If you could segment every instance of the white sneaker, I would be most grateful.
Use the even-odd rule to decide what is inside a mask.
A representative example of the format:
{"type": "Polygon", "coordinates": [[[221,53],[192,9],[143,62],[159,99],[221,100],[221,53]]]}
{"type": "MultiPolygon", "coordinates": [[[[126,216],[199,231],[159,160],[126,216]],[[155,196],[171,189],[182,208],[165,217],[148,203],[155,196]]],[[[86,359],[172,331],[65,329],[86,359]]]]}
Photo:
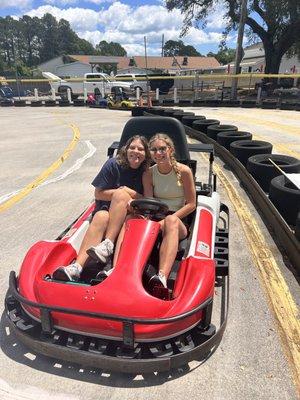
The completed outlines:
{"type": "Polygon", "coordinates": [[[107,258],[111,256],[113,253],[114,248],[114,244],[108,239],[103,240],[99,245],[90,247],[86,252],[92,258],[97,261],[102,261],[100,262],[105,263],[107,262],[107,258]]]}
{"type": "Polygon", "coordinates": [[[159,273],[156,275],[154,275],[150,278],[149,283],[151,287],[157,286],[161,286],[162,287],[167,288],[167,281],[165,276],[160,270],[159,273]]]}
{"type": "Polygon", "coordinates": [[[82,271],[82,267],[78,262],[77,264],[76,262],[64,267],[60,267],[56,270],[54,271],[52,276],[54,280],[69,281],[78,281],[80,277],[80,275],[82,271]]]}

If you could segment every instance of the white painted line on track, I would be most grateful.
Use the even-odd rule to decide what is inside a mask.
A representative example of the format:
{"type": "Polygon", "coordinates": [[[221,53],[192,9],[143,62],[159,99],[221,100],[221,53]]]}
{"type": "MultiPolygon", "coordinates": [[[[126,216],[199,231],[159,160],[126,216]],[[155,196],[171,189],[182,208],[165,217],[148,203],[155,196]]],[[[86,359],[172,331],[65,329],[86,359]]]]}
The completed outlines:
{"type": "MultiPolygon", "coordinates": [[[[37,189],[43,186],[60,181],[60,180],[64,179],[76,171],[81,168],[81,167],[85,161],[93,156],[96,151],[96,148],[92,145],[90,141],[84,141],[84,142],[87,146],[89,150],[84,156],[76,160],[76,162],[67,170],[62,174],[58,176],[55,178],[49,179],[43,182],[38,186],[34,189],[37,189]]],[[[4,203],[5,202],[9,199],[23,190],[24,189],[20,189],[13,192],[11,192],[0,197],[0,204],[4,203]]]]}

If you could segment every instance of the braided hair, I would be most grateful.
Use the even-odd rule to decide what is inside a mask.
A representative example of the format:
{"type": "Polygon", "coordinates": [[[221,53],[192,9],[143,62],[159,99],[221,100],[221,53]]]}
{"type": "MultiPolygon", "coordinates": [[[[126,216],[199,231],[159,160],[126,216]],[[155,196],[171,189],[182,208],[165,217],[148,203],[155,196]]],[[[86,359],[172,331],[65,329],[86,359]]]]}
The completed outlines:
{"type": "Polygon", "coordinates": [[[149,142],[149,146],[151,149],[151,143],[155,141],[156,140],[161,140],[165,142],[167,146],[171,148],[172,150],[171,154],[170,155],[170,160],[172,167],[174,170],[176,174],[177,178],[177,184],[178,186],[182,186],[182,180],[181,173],[179,169],[177,161],[174,154],[175,154],[175,148],[174,143],[171,138],[167,135],[163,133],[158,133],[156,134],[150,138],[149,142]]]}

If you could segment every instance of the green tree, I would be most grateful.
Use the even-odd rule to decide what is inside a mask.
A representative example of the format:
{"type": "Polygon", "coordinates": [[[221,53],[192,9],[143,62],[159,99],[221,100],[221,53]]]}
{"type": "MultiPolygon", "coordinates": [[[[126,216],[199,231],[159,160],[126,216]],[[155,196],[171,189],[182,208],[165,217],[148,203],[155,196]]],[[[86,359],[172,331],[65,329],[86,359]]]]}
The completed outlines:
{"type": "Polygon", "coordinates": [[[169,40],[165,43],[164,48],[164,55],[167,56],[201,56],[201,55],[193,46],[189,45],[185,45],[182,40],[177,41],[171,40],[169,40]]]}
{"type": "Polygon", "coordinates": [[[41,28],[40,39],[41,43],[40,54],[40,61],[43,62],[56,57],[60,55],[60,42],[62,38],[59,35],[58,23],[56,19],[51,14],[47,13],[41,19],[41,28]]]}
{"type": "Polygon", "coordinates": [[[220,50],[216,53],[210,52],[206,55],[209,57],[215,57],[220,64],[223,65],[229,64],[231,62],[235,60],[235,50],[233,49],[227,48],[225,45],[225,47],[218,49],[220,50]]]}
{"type": "Polygon", "coordinates": [[[16,51],[15,50],[15,41],[16,37],[15,32],[16,21],[8,15],[7,17],[3,18],[0,17],[0,49],[5,65],[10,67],[14,64],[15,60],[16,51]]]}
{"type": "Polygon", "coordinates": [[[36,17],[31,18],[30,16],[24,15],[19,21],[20,29],[24,45],[23,50],[24,57],[22,58],[28,67],[31,67],[37,64],[39,61],[40,40],[39,38],[41,30],[41,26],[40,19],[36,17]]]}
{"type": "MultiPolygon", "coordinates": [[[[248,0],[248,12],[246,20],[246,24],[254,34],[258,36],[263,43],[265,52],[266,66],[265,73],[278,73],[281,60],[284,54],[294,45],[299,41],[300,33],[300,0],[248,0]]],[[[168,10],[180,9],[185,16],[185,20],[182,31],[183,36],[192,25],[194,20],[196,20],[196,24],[201,23],[205,25],[207,18],[217,4],[225,5],[224,14],[224,19],[228,19],[228,23],[225,30],[227,34],[233,29],[237,28],[239,21],[240,1],[232,0],[166,0],[166,6],[168,10]]]]}
{"type": "MultiPolygon", "coordinates": [[[[76,33],[71,28],[69,22],[63,19],[58,21],[50,14],[45,14],[42,18],[25,16],[17,20],[8,16],[4,18],[0,17],[0,50],[1,70],[13,73],[17,70],[20,75],[30,76],[30,69],[42,62],[58,56],[64,56],[68,54],[87,54],[92,55],[97,53],[92,44],[85,40],[78,37],[76,33]]],[[[70,60],[65,62],[71,62],[70,60]]]]}
{"type": "Polygon", "coordinates": [[[97,54],[104,56],[127,56],[127,52],[126,51],[119,43],[113,42],[109,42],[109,43],[104,40],[99,43],[96,47],[97,54]]]}
{"type": "Polygon", "coordinates": [[[77,39],[78,53],[79,54],[92,55],[96,54],[96,51],[92,44],[86,40],[78,37],[77,39]]]}

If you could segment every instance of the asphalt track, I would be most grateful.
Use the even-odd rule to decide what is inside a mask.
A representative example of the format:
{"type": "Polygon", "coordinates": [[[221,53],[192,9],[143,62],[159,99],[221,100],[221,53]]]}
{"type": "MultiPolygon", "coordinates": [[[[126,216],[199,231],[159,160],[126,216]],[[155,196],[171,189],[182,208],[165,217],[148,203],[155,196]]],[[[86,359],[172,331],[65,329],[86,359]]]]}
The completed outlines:
{"type": "MultiPolygon", "coordinates": [[[[300,378],[299,323],[298,315],[300,298],[298,282],[287,267],[263,222],[236,179],[220,160],[216,160],[215,171],[218,175],[219,189],[223,201],[229,206],[231,214],[230,241],[230,307],[228,324],[221,346],[204,362],[195,361],[179,370],[170,373],[141,376],[112,374],[97,370],[85,369],[35,354],[18,342],[9,331],[2,314],[0,330],[1,345],[0,362],[0,399],[109,399],[203,399],[298,399],[300,378]]],[[[130,112],[74,108],[34,109],[0,108],[1,185],[0,189],[1,249],[0,257],[1,305],[4,299],[10,269],[18,271],[27,249],[36,241],[55,238],[92,200],[93,191],[90,183],[106,157],[106,150],[110,143],[118,139],[125,123],[130,117],[130,112]]],[[[300,158],[300,113],[280,110],[186,108],[186,110],[218,119],[223,123],[237,125],[239,129],[252,132],[255,138],[272,142],[276,153],[287,154],[300,158]]],[[[204,173],[206,160],[198,156],[199,161],[198,176],[204,173]]]]}

